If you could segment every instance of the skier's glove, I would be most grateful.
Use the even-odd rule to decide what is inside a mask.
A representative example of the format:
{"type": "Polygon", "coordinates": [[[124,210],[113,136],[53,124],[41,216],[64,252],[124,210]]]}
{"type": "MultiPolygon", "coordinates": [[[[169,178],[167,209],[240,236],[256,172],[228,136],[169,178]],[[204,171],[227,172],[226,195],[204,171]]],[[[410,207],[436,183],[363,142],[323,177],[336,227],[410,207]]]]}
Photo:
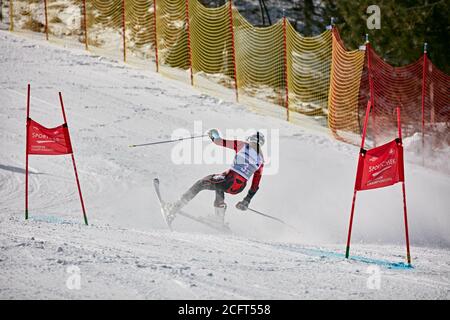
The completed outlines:
{"type": "Polygon", "coordinates": [[[241,201],[236,204],[236,208],[243,211],[247,210],[251,200],[256,193],[256,192],[259,188],[258,187],[255,191],[251,189],[248,192],[247,196],[241,201]]]}
{"type": "Polygon", "coordinates": [[[211,140],[214,142],[215,141],[213,140],[220,139],[220,134],[217,129],[211,129],[207,131],[207,133],[211,140]]]}
{"type": "Polygon", "coordinates": [[[245,199],[241,201],[236,204],[236,208],[243,211],[247,210],[249,205],[249,201],[245,199]]]}

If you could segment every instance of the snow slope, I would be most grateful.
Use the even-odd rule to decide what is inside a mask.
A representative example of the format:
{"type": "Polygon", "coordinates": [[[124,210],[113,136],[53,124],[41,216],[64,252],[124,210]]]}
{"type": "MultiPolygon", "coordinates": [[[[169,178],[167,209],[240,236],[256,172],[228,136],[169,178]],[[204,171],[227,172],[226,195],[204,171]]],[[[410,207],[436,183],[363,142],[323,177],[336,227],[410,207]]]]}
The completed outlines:
{"type": "MultiPolygon", "coordinates": [[[[401,192],[400,185],[358,194],[352,249],[355,259],[343,259],[358,148],[333,140],[320,128],[298,126],[251,112],[244,106],[202,94],[187,84],[168,79],[150,71],[135,68],[81,51],[63,49],[42,41],[27,39],[0,31],[0,259],[0,298],[287,298],[415,298],[448,299],[450,295],[450,198],[450,176],[406,162],[406,174],[413,269],[403,265],[405,252],[401,192]],[[168,232],[162,220],[152,185],[152,178],[159,175],[164,198],[175,199],[200,177],[227,169],[227,164],[208,164],[176,165],[170,160],[174,144],[130,149],[129,144],[170,138],[173,132],[182,128],[193,132],[195,121],[202,121],[203,130],[217,126],[223,133],[228,129],[279,129],[279,169],[277,174],[263,176],[260,190],[252,203],[253,207],[283,219],[295,226],[300,234],[252,214],[237,211],[233,205],[244,196],[228,197],[227,217],[234,235],[223,235],[181,218],[174,222],[175,232],[168,232]],[[24,162],[26,86],[31,81],[31,117],[49,128],[62,123],[57,94],[62,90],[90,226],[83,226],[80,205],[69,157],[30,157],[30,221],[24,221],[24,162]],[[81,290],[70,290],[66,285],[67,267],[78,266],[81,276],[81,290]],[[369,289],[367,283],[373,266],[380,269],[380,290],[369,289]]],[[[213,193],[204,192],[185,208],[193,214],[206,215],[212,211],[213,193]]],[[[200,145],[207,151],[211,146],[206,138],[200,145]]]]}

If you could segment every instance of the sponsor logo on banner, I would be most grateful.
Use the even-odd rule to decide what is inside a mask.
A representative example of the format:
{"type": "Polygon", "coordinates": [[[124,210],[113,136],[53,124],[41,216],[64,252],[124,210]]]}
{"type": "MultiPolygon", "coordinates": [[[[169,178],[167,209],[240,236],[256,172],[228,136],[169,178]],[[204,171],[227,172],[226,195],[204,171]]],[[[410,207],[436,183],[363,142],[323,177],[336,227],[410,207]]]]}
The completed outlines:
{"type": "Polygon", "coordinates": [[[28,125],[28,143],[27,150],[28,154],[43,155],[60,155],[73,153],[67,126],[64,124],[55,128],[47,128],[30,119],[28,125]]]}
{"type": "Polygon", "coordinates": [[[364,153],[360,154],[358,166],[358,169],[356,185],[357,190],[364,190],[385,187],[396,183],[403,180],[403,150],[401,145],[394,140],[386,144],[369,150],[364,153]]]}

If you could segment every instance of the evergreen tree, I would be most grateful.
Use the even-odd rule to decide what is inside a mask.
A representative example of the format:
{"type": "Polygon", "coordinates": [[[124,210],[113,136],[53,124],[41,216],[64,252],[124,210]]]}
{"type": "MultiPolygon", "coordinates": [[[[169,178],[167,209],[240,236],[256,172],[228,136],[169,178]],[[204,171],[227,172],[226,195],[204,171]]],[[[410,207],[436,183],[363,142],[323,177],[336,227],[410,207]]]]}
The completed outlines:
{"type": "Polygon", "coordinates": [[[423,0],[415,1],[409,0],[385,1],[378,1],[377,4],[380,8],[381,20],[381,28],[369,30],[367,26],[367,19],[371,15],[366,13],[367,7],[374,2],[367,0],[356,1],[346,0],[323,0],[326,7],[335,7],[337,15],[337,25],[341,31],[341,35],[346,45],[351,48],[355,48],[364,43],[364,35],[369,33],[369,39],[376,52],[392,65],[399,66],[411,63],[419,58],[423,52],[424,41],[429,43],[429,56],[438,67],[446,73],[450,73],[450,68],[447,60],[448,40],[450,36],[449,12],[450,2],[443,0],[423,0]]]}
{"type": "MultiPolygon", "coordinates": [[[[354,49],[365,42],[365,33],[369,34],[369,39],[375,51],[389,63],[395,66],[405,65],[415,61],[422,55],[424,42],[428,42],[428,53],[435,66],[450,75],[450,66],[448,62],[448,42],[450,38],[450,0],[444,0],[320,0],[265,0],[273,21],[278,20],[282,15],[282,8],[286,8],[286,16],[302,35],[308,36],[320,34],[330,22],[330,17],[336,17],[335,21],[346,46],[350,49],[354,49]],[[381,28],[370,30],[367,26],[367,20],[371,14],[367,12],[367,8],[373,4],[379,5],[381,20],[381,28]]],[[[259,1],[255,0],[234,0],[233,3],[238,6],[244,16],[254,23],[259,24],[261,20],[259,1]]],[[[201,0],[205,5],[214,7],[226,3],[226,0],[201,0]]]]}

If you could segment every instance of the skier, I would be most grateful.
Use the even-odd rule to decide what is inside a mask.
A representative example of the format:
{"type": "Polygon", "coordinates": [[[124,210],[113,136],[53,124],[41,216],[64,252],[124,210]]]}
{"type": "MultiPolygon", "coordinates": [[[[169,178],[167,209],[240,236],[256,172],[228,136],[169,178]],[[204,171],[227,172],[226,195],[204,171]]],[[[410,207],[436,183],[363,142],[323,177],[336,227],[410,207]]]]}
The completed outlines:
{"type": "Polygon", "coordinates": [[[258,190],[264,164],[264,158],[261,149],[265,142],[264,135],[260,132],[250,135],[245,141],[222,139],[217,129],[212,129],[208,131],[208,135],[212,141],[217,145],[232,149],[236,152],[234,160],[230,169],[223,173],[209,175],[199,180],[186,192],[182,195],[181,199],[173,203],[166,203],[164,210],[166,217],[170,224],[175,217],[176,213],[198,194],[201,190],[211,190],[215,191],[215,199],[214,203],[215,213],[213,219],[220,224],[224,224],[224,217],[227,206],[224,200],[224,194],[227,193],[234,195],[243,191],[248,181],[253,175],[252,184],[245,198],[236,204],[236,208],[240,210],[247,210],[251,200],[258,190]]]}

